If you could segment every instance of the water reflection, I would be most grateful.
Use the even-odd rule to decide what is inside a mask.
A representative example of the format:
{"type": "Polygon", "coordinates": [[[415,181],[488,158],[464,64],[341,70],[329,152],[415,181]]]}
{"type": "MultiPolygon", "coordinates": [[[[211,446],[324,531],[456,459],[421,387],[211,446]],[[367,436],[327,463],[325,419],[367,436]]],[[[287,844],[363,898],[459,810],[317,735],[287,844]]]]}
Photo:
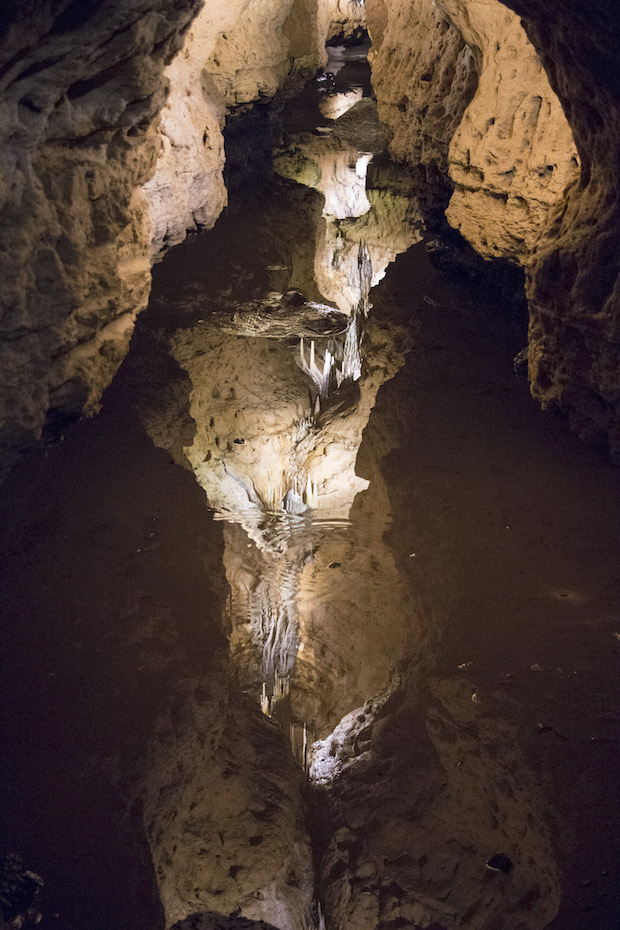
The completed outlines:
{"type": "Polygon", "coordinates": [[[323,116],[332,120],[336,120],[350,109],[363,98],[363,91],[362,87],[357,87],[348,91],[326,95],[320,104],[320,110],[323,116]]]}
{"type": "Polygon", "coordinates": [[[411,612],[391,556],[382,540],[387,517],[366,512],[358,496],[369,484],[356,473],[357,453],[378,389],[403,363],[402,334],[368,323],[371,289],[397,254],[419,239],[420,219],[412,204],[409,179],[382,159],[383,141],[372,102],[362,101],[362,129],[356,128],[358,147],[351,145],[351,126],[336,119],[330,136],[301,133],[274,157],[277,173],[324,196],[305,236],[290,239],[268,262],[273,290],[239,302],[224,290],[217,299],[196,286],[184,294],[185,307],[205,315],[171,335],[171,355],[188,374],[192,385],[190,413],[197,429],[185,455],[218,518],[227,522],[225,563],[230,592],[227,615],[232,655],[242,687],[289,731],[300,756],[313,738],[327,735],[342,717],[380,687],[403,648],[411,626],[411,612]]]}

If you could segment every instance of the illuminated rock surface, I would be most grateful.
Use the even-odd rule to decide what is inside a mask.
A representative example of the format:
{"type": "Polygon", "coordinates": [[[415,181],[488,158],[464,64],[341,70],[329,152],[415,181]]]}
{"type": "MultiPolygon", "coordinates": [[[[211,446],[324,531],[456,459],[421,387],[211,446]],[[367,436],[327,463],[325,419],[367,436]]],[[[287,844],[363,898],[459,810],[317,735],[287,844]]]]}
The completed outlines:
{"type": "Polygon", "coordinates": [[[432,6],[423,2],[404,4],[397,1],[386,4],[388,14],[373,52],[374,79],[382,115],[391,131],[393,153],[401,160],[448,169],[454,190],[447,213],[448,220],[483,256],[527,260],[551,207],[560,201],[568,182],[575,177],[579,161],[561,105],[549,86],[542,64],[519,22],[518,17],[495,0],[474,3],[446,0],[432,6]],[[411,37],[403,44],[403,35],[411,37]]]}
{"type": "Polygon", "coordinates": [[[147,303],[150,282],[145,204],[138,187],[148,176],[156,147],[156,133],[150,128],[166,98],[162,70],[178,49],[198,4],[133,2],[122,8],[114,2],[104,2],[85,13],[75,5],[43,3],[8,29],[2,45],[2,236],[1,301],[3,310],[1,355],[2,385],[0,420],[4,443],[14,447],[39,434],[48,410],[76,416],[82,409],[93,410],[127,350],[136,315],[147,303]]]}
{"type": "MultiPolygon", "coordinates": [[[[275,159],[248,178],[232,177],[230,205],[214,229],[173,249],[156,269],[152,303],[97,417],[64,434],[61,420],[0,492],[1,593],[7,645],[3,836],[45,882],[43,930],[141,930],[272,927],[282,930],[388,930],[395,927],[566,930],[614,926],[620,904],[617,885],[618,549],[620,477],[596,451],[581,446],[532,404],[511,360],[526,338],[518,304],[499,291],[436,269],[438,241],[427,243],[412,177],[389,164],[361,69],[343,53],[330,81],[322,74],[307,97],[277,103],[281,130],[275,159]],[[357,95],[363,98],[335,120],[326,116],[330,97],[357,95]]],[[[588,122],[559,66],[553,82],[565,95],[590,193],[572,188],[565,221],[590,196],[608,207],[591,226],[594,252],[613,228],[613,203],[596,185],[612,175],[588,122]]],[[[231,172],[267,151],[274,124],[250,113],[229,146],[231,172]]],[[[539,295],[566,265],[544,252],[559,228],[550,225],[533,248],[530,293],[539,295]]],[[[563,332],[533,299],[531,363],[548,373],[551,338],[563,332]]],[[[541,391],[574,384],[584,358],[574,331],[561,368],[538,379],[541,391]]],[[[309,20],[309,6],[295,2],[287,19],[257,1],[275,31],[309,20]]],[[[610,350],[591,377],[609,377],[600,418],[611,417],[614,372],[610,350]]],[[[535,3],[522,1],[535,45],[545,31],[535,3]]],[[[424,145],[439,172],[447,138],[430,134],[424,145]]],[[[448,29],[445,47],[465,65],[465,49],[448,29]]],[[[387,30],[387,8],[375,4],[370,27],[387,30]]],[[[594,44],[589,38],[577,72],[585,84],[594,44]]],[[[575,37],[560,30],[556,53],[561,63],[575,37]]],[[[259,86],[256,70],[248,66],[238,87],[259,86]]],[[[597,106],[612,87],[602,80],[597,106]]]]}
{"type": "Polygon", "coordinates": [[[390,132],[392,149],[398,158],[449,171],[454,190],[446,216],[484,257],[503,256],[526,266],[531,317],[529,356],[531,390],[543,405],[567,411],[573,428],[584,439],[607,445],[614,460],[618,458],[619,359],[617,350],[619,241],[617,141],[618,97],[617,87],[618,51],[611,38],[618,29],[618,11],[610,0],[599,0],[593,8],[576,0],[567,11],[549,18],[546,5],[535,0],[515,0],[503,6],[493,0],[478,3],[444,0],[434,5],[393,0],[367,0],[369,27],[375,41],[373,64],[380,114],[390,132]]]}
{"type": "Polygon", "coordinates": [[[293,66],[314,70],[323,54],[319,34],[291,56],[289,40],[282,31],[291,10],[292,0],[241,0],[206,4],[190,29],[183,51],[174,59],[201,4],[133,0],[122,9],[112,0],[106,0],[86,12],[74,4],[39,3],[35,12],[6,10],[9,26],[0,49],[3,118],[2,153],[3,188],[2,319],[0,425],[3,444],[14,450],[39,437],[47,415],[52,431],[58,422],[96,411],[102,393],[126,354],[137,314],[146,306],[150,285],[149,256],[166,242],[180,242],[188,228],[212,225],[227,200],[222,175],[224,156],[221,126],[227,106],[274,94],[293,66]],[[261,57],[251,51],[258,35],[261,57]],[[161,129],[157,119],[164,107],[161,129]]]}

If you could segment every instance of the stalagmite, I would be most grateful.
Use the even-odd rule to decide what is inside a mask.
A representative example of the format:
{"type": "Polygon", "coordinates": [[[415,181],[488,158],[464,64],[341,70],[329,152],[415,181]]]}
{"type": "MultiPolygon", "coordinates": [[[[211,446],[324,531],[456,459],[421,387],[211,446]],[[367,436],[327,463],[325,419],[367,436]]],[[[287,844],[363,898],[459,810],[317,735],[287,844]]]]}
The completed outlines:
{"type": "Polygon", "coordinates": [[[264,681],[262,685],[261,706],[261,710],[266,716],[270,716],[270,702],[268,697],[266,693],[266,684],[264,681]]]}

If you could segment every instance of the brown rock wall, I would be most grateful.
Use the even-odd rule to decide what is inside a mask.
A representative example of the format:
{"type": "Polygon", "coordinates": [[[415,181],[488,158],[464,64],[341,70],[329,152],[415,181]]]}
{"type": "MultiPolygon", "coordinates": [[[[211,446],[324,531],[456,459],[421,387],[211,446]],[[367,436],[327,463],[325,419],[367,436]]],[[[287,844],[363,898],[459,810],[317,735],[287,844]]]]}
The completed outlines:
{"type": "Polygon", "coordinates": [[[464,109],[474,93],[477,80],[476,57],[458,30],[439,7],[417,0],[412,3],[396,3],[391,0],[367,0],[368,23],[373,45],[370,58],[380,117],[390,135],[390,151],[398,160],[413,164],[435,165],[446,174],[448,146],[463,116],[464,109]]]}
{"type": "Polygon", "coordinates": [[[577,166],[576,150],[559,102],[551,90],[541,64],[516,16],[494,0],[470,3],[465,0],[442,0],[438,3],[369,0],[370,31],[378,34],[371,57],[380,116],[389,128],[392,154],[413,165],[433,166],[450,176],[454,191],[446,217],[483,256],[524,261],[531,250],[549,210],[560,199],[577,166]]]}
{"type": "Polygon", "coordinates": [[[562,199],[566,186],[576,174],[578,161],[570,130],[557,98],[551,89],[541,63],[516,16],[493,0],[468,3],[463,0],[446,0],[442,5],[469,45],[478,49],[480,68],[478,87],[450,144],[450,176],[455,188],[447,213],[448,220],[484,257],[502,257],[523,263],[527,261],[550,209],[562,199]]]}
{"type": "Polygon", "coordinates": [[[512,0],[509,4],[523,19],[527,33],[541,57],[551,84],[561,101],[574,135],[581,162],[581,174],[567,191],[565,200],[551,213],[534,250],[529,269],[528,295],[531,309],[530,336],[530,375],[532,391],[544,406],[556,406],[568,413],[573,427],[584,439],[607,442],[614,461],[620,461],[620,295],[618,286],[620,266],[620,162],[617,155],[620,118],[620,65],[617,38],[620,16],[616,3],[605,0],[589,3],[573,0],[559,12],[533,0],[512,0]]]}
{"type": "Polygon", "coordinates": [[[303,31],[307,20],[317,21],[315,5],[306,2],[303,18],[288,22],[293,0],[241,0],[206,4],[192,28],[182,52],[172,61],[201,5],[200,0],[134,0],[123,7],[115,0],[104,0],[86,11],[78,4],[41,4],[29,17],[29,9],[12,4],[5,10],[5,39],[0,50],[3,131],[0,146],[2,224],[0,230],[1,369],[0,437],[13,450],[38,438],[49,410],[54,421],[96,410],[101,395],[127,351],[137,313],[146,306],[150,285],[149,252],[181,240],[189,228],[212,225],[226,202],[222,129],[226,106],[272,95],[292,71],[315,68],[323,52],[318,31],[303,31]],[[155,126],[163,107],[161,129],[155,126]]]}
{"type": "Polygon", "coordinates": [[[608,443],[614,460],[620,457],[619,296],[620,167],[618,160],[619,63],[616,43],[619,14],[611,0],[599,0],[593,5],[577,0],[558,11],[537,0],[507,0],[505,9],[493,0],[444,0],[437,4],[403,4],[394,0],[368,0],[369,29],[375,38],[373,67],[380,112],[389,129],[393,154],[413,164],[435,164],[444,170],[447,162],[454,191],[447,213],[448,219],[484,257],[501,257],[521,263],[526,268],[531,321],[529,355],[531,391],[544,406],[556,406],[570,414],[571,425],[584,439],[608,443]],[[464,95],[464,85],[455,80],[448,86],[444,75],[453,71],[463,40],[472,51],[479,86],[471,102],[464,95]],[[439,101],[454,96],[461,105],[453,120],[443,118],[439,101]],[[429,87],[424,85],[427,72],[435,76],[429,87]]]}
{"type": "Polygon", "coordinates": [[[126,350],[136,313],[145,306],[149,290],[148,239],[144,202],[136,190],[152,169],[156,139],[151,127],[167,95],[162,70],[180,46],[184,32],[199,6],[198,1],[170,3],[156,2],[102,3],[84,10],[76,4],[42,4],[32,11],[25,9],[7,29],[0,53],[2,64],[2,98],[0,268],[2,407],[0,411],[1,435],[13,445],[38,435],[48,409],[72,413],[95,408],[103,387],[109,382],[126,350]]]}

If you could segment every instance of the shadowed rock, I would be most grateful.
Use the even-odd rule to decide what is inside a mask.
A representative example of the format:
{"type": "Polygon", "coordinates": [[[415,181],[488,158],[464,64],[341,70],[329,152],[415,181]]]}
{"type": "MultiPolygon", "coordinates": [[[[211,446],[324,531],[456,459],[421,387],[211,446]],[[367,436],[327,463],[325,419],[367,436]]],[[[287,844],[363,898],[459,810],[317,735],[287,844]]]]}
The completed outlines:
{"type": "Polygon", "coordinates": [[[273,926],[262,921],[257,921],[241,917],[226,916],[212,911],[191,915],[173,925],[169,930],[277,930],[273,926]]]}

